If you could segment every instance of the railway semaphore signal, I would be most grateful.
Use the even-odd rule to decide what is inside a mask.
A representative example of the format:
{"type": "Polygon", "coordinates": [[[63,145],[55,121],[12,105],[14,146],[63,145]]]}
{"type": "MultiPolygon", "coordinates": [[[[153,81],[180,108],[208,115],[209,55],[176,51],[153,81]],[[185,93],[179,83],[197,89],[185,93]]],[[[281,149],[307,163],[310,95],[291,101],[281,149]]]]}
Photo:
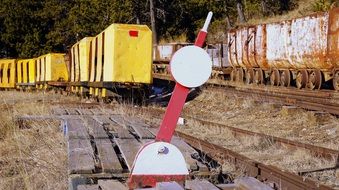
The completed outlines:
{"type": "Polygon", "coordinates": [[[182,48],[175,53],[170,62],[171,69],[171,73],[176,82],[174,90],[155,140],[143,146],[139,151],[135,159],[129,181],[129,187],[130,189],[146,187],[155,187],[157,182],[171,181],[175,181],[181,184],[184,183],[186,176],[189,174],[187,169],[185,160],[179,149],[170,143],[172,137],[176,127],[177,122],[186,100],[190,88],[198,87],[207,81],[212,71],[212,61],[206,51],[201,48],[207,36],[207,30],[212,17],[212,12],[209,12],[207,18],[203,27],[200,31],[195,42],[194,46],[189,46],[182,48]]]}

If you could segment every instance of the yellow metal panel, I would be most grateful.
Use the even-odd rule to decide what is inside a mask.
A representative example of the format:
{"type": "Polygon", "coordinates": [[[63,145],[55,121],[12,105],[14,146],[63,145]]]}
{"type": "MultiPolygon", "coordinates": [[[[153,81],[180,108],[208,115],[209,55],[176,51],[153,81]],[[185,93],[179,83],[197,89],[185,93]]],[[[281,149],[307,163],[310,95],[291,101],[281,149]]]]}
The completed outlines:
{"type": "Polygon", "coordinates": [[[38,58],[37,71],[38,74],[39,72],[39,67],[41,68],[40,79],[40,81],[45,81],[43,82],[50,81],[66,81],[68,80],[68,76],[67,67],[65,61],[65,54],[57,53],[48,53],[50,54],[43,55],[38,58]]]}
{"type": "Polygon", "coordinates": [[[51,56],[50,57],[51,63],[51,81],[68,81],[68,76],[67,67],[65,61],[65,54],[57,53],[51,53],[47,55],[51,56]]]}
{"type": "Polygon", "coordinates": [[[40,80],[40,73],[41,69],[40,60],[38,57],[36,60],[36,81],[39,82],[40,80]]]}
{"type": "Polygon", "coordinates": [[[71,62],[70,67],[70,81],[73,82],[75,81],[75,75],[74,71],[75,63],[75,56],[74,51],[75,47],[74,46],[76,45],[72,46],[71,51],[71,57],[70,64],[71,62]]]}
{"type": "Polygon", "coordinates": [[[97,59],[96,76],[95,81],[97,82],[101,81],[102,73],[103,75],[102,71],[103,67],[102,68],[103,64],[103,46],[104,48],[103,44],[104,32],[103,32],[99,34],[97,40],[97,59]]]}
{"type": "Polygon", "coordinates": [[[1,59],[0,62],[0,88],[3,87],[4,72],[4,70],[5,64],[1,62],[3,61],[1,59]]]}
{"type": "Polygon", "coordinates": [[[96,37],[92,39],[91,45],[90,58],[91,56],[90,69],[90,82],[94,82],[95,81],[96,65],[96,59],[97,55],[96,51],[97,41],[97,37],[96,37]]]}
{"type": "Polygon", "coordinates": [[[22,81],[23,83],[27,83],[28,81],[28,66],[29,60],[23,60],[22,65],[22,81]]]}
{"type": "Polygon", "coordinates": [[[74,56],[75,60],[74,69],[74,81],[79,81],[80,77],[79,74],[80,76],[80,67],[79,52],[79,44],[76,44],[74,47],[74,56]]]}
{"type": "Polygon", "coordinates": [[[38,59],[39,70],[38,71],[39,75],[38,73],[39,76],[38,81],[41,82],[46,80],[44,80],[45,78],[45,67],[44,60],[44,56],[40,56],[38,59]]]}
{"type": "Polygon", "coordinates": [[[28,63],[28,82],[31,83],[35,83],[36,68],[37,64],[37,60],[35,59],[30,59],[28,63]]]}
{"type": "Polygon", "coordinates": [[[105,50],[104,79],[105,82],[119,82],[146,83],[148,84],[152,82],[151,72],[152,62],[152,33],[149,28],[145,25],[114,24],[105,30],[105,50]],[[115,44],[112,48],[111,44],[115,44]]]}
{"type": "Polygon", "coordinates": [[[90,57],[91,59],[90,54],[91,42],[93,38],[91,37],[87,37],[82,40],[81,40],[79,44],[79,48],[80,52],[79,51],[80,57],[80,81],[82,81],[84,82],[89,80],[89,72],[90,57]]]}
{"type": "Polygon", "coordinates": [[[105,31],[105,52],[104,63],[105,61],[104,70],[104,81],[108,81],[112,82],[114,81],[112,72],[113,70],[114,59],[116,51],[114,49],[115,36],[114,33],[114,24],[110,25],[105,31]]]}
{"type": "Polygon", "coordinates": [[[19,60],[16,65],[17,69],[16,72],[17,70],[16,74],[17,78],[17,83],[22,83],[23,81],[23,75],[22,77],[23,70],[22,72],[23,68],[22,69],[24,61],[25,60],[19,60]]]}
{"type": "Polygon", "coordinates": [[[2,76],[1,85],[0,87],[5,88],[13,88],[15,87],[16,79],[16,65],[17,61],[14,59],[4,59],[0,60],[0,70],[2,70],[2,76]]]}
{"type": "Polygon", "coordinates": [[[23,60],[19,60],[17,63],[17,70],[16,74],[17,78],[17,83],[34,83],[35,81],[35,63],[34,59],[25,59],[23,60]]]}

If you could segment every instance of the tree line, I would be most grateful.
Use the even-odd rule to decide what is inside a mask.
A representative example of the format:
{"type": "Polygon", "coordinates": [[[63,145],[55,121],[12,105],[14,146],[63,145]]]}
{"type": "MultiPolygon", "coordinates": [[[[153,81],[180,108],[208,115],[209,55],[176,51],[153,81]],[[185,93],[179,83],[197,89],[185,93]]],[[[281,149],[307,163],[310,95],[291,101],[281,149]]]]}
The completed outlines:
{"type": "Polygon", "coordinates": [[[286,11],[293,9],[295,5],[294,0],[174,0],[65,0],[0,0],[0,57],[17,57],[24,58],[35,57],[50,52],[66,52],[74,43],[87,36],[94,36],[113,23],[148,24],[154,33],[154,42],[161,40],[174,40],[178,37],[183,36],[185,41],[193,41],[196,33],[202,25],[209,10],[214,12],[214,21],[212,25],[212,30],[225,31],[238,23],[244,23],[248,18],[281,14],[286,11]]]}

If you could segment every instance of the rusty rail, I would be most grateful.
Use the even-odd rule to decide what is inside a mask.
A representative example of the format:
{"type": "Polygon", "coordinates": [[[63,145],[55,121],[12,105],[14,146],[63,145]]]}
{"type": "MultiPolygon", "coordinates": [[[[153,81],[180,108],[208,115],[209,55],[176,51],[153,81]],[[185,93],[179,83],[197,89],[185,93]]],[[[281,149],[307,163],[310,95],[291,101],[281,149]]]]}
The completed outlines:
{"type": "MultiPolygon", "coordinates": [[[[255,132],[238,128],[229,126],[221,123],[200,119],[186,114],[182,114],[182,118],[183,117],[187,119],[191,119],[204,125],[209,125],[213,127],[221,127],[226,128],[230,130],[236,135],[241,135],[256,136],[262,138],[269,139],[273,142],[292,147],[304,149],[310,151],[310,153],[316,156],[321,157],[328,159],[333,159],[337,158],[338,162],[339,160],[339,150],[336,150],[318,146],[300,142],[283,138],[265,134],[263,133],[255,132]]],[[[156,117],[159,117],[159,113],[163,113],[165,111],[164,110],[157,108],[152,108],[150,111],[148,108],[148,112],[149,112],[156,117]]]]}
{"type": "Polygon", "coordinates": [[[237,168],[241,169],[248,175],[270,184],[273,184],[274,188],[283,189],[291,189],[295,190],[310,189],[318,189],[322,190],[331,189],[333,188],[323,185],[319,184],[313,180],[307,179],[290,172],[283,171],[273,166],[267,165],[261,163],[244,156],[233,151],[197,138],[180,132],[176,132],[177,135],[182,138],[188,143],[195,148],[201,150],[201,151],[220,163],[228,162],[234,164],[237,168]]]}
{"type": "Polygon", "coordinates": [[[339,93],[334,91],[326,90],[315,91],[307,90],[299,90],[294,88],[290,88],[254,86],[248,85],[246,86],[242,85],[238,86],[235,84],[231,84],[229,83],[216,85],[214,82],[213,85],[207,86],[207,88],[211,88],[215,90],[221,91],[225,93],[230,93],[235,94],[239,96],[246,97],[250,96],[252,98],[262,101],[272,101],[284,104],[298,106],[302,108],[311,110],[324,111],[335,115],[339,115],[339,93]]]}
{"type": "MultiPolygon", "coordinates": [[[[206,88],[212,88],[226,93],[230,93],[245,97],[250,96],[255,99],[263,101],[272,101],[289,105],[293,105],[298,106],[302,108],[311,110],[324,111],[335,115],[339,115],[339,92],[335,92],[334,90],[311,90],[299,89],[291,87],[283,87],[263,86],[247,85],[215,79],[210,79],[207,83],[206,88]]],[[[164,74],[154,73],[153,76],[154,78],[167,81],[173,81],[169,74],[164,74]]]]}
{"type": "Polygon", "coordinates": [[[273,142],[282,144],[303,149],[310,151],[313,155],[326,158],[329,159],[338,158],[339,156],[339,150],[336,150],[318,146],[313,145],[305,143],[295,141],[283,138],[278,137],[256,132],[246,130],[225,125],[220,123],[209,121],[204,120],[192,117],[186,116],[186,118],[190,118],[205,125],[209,125],[217,127],[222,127],[226,128],[230,130],[237,135],[244,135],[255,136],[263,138],[272,140],[273,142]]]}

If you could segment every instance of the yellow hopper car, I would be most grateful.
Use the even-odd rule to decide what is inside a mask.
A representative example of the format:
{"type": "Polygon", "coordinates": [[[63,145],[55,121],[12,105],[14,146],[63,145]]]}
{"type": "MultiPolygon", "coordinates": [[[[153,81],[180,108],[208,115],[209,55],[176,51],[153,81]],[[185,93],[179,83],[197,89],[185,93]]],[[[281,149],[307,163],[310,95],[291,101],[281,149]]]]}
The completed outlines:
{"type": "Polygon", "coordinates": [[[81,95],[83,91],[88,91],[87,88],[86,89],[89,79],[89,69],[91,57],[91,43],[93,38],[91,37],[85,37],[74,45],[72,47],[70,51],[70,63],[69,67],[70,77],[70,81],[71,91],[74,92],[79,92],[81,95]]]}
{"type": "MultiPolygon", "coordinates": [[[[125,89],[137,87],[138,88],[143,85],[149,85],[152,81],[151,69],[152,67],[152,31],[145,25],[116,24],[112,24],[102,32],[93,38],[90,43],[91,49],[89,52],[90,61],[89,70],[89,81],[88,85],[90,88],[90,94],[105,97],[107,89],[111,92],[115,91],[118,89],[125,89]]],[[[81,74],[86,72],[80,71],[81,74]]]]}
{"type": "Polygon", "coordinates": [[[16,78],[16,63],[17,63],[16,59],[1,59],[0,62],[0,88],[2,89],[15,88],[16,78]]]}
{"type": "Polygon", "coordinates": [[[18,60],[17,63],[16,75],[17,79],[16,87],[19,88],[24,88],[22,89],[30,88],[33,86],[35,86],[36,68],[36,60],[34,59],[24,59],[22,60],[18,60]]]}
{"type": "Polygon", "coordinates": [[[37,58],[36,71],[36,84],[37,88],[47,88],[47,83],[52,82],[64,82],[68,81],[68,73],[67,68],[65,62],[65,54],[59,53],[48,53],[50,54],[43,55],[37,58]]]}

